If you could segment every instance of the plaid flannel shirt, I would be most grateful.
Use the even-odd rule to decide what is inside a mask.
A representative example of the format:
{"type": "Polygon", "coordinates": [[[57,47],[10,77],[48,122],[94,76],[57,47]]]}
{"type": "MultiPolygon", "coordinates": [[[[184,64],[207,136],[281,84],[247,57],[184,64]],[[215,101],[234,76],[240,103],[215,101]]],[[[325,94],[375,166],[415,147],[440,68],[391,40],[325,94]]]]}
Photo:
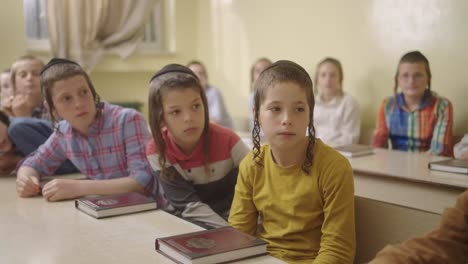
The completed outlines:
{"type": "Polygon", "coordinates": [[[433,154],[437,155],[452,156],[452,138],[453,116],[453,108],[451,102],[447,99],[440,97],[433,93],[426,91],[417,110],[410,112],[405,108],[404,96],[401,92],[396,95],[385,99],[381,105],[378,115],[376,128],[372,142],[372,145],[376,147],[387,147],[389,138],[393,149],[414,152],[430,151],[433,154]]]}
{"type": "Polygon", "coordinates": [[[84,174],[90,179],[111,179],[123,177],[131,177],[141,184],[148,191],[152,191],[154,180],[151,168],[146,158],[145,147],[150,138],[149,132],[145,121],[142,115],[136,111],[109,104],[103,104],[102,115],[95,120],[88,130],[88,134],[84,136],[73,129],[67,121],[58,122],[58,128],[40,148],[25,159],[21,166],[28,166],[33,168],[43,175],[51,175],[67,158],[84,174]]]}

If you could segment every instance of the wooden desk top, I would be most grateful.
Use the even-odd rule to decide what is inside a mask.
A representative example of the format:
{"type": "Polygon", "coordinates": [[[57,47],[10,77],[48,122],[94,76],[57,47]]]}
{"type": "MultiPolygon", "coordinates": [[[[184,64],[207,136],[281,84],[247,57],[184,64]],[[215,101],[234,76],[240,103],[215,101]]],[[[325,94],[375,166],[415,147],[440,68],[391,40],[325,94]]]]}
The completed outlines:
{"type": "Polygon", "coordinates": [[[435,171],[428,169],[428,163],[431,161],[435,161],[447,159],[447,157],[433,156],[426,153],[414,153],[375,148],[374,150],[375,154],[366,156],[351,158],[349,159],[352,167],[355,174],[362,174],[398,178],[417,182],[461,188],[468,188],[468,175],[435,171]]]}
{"type": "MultiPolygon", "coordinates": [[[[155,251],[155,238],[202,230],[202,228],[160,210],[139,213],[102,219],[95,219],[75,209],[73,201],[53,202],[47,202],[42,197],[26,198],[17,197],[15,189],[15,177],[0,178],[0,233],[2,238],[0,242],[0,263],[46,263],[50,264],[59,263],[172,263],[170,260],[155,251]]],[[[270,256],[257,257],[239,262],[240,263],[284,263],[279,260],[270,256]]]]}

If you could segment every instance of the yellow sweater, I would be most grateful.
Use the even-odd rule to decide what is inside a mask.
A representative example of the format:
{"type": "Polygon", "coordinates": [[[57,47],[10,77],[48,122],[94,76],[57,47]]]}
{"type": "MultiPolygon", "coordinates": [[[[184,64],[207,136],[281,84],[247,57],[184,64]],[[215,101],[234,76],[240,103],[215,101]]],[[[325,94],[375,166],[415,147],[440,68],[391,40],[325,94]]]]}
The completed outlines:
{"type": "Polygon", "coordinates": [[[229,222],[233,227],[249,234],[256,235],[268,242],[268,252],[275,257],[291,263],[353,263],[355,250],[354,186],[352,170],[348,160],[317,139],[313,151],[314,159],[309,175],[303,172],[300,165],[285,168],[279,166],[273,161],[270,148],[267,144],[261,148],[261,159],[265,167],[258,167],[253,160],[253,152],[249,153],[241,163],[233,202],[230,213],[229,222]],[[260,220],[257,225],[257,216],[260,220]]]}

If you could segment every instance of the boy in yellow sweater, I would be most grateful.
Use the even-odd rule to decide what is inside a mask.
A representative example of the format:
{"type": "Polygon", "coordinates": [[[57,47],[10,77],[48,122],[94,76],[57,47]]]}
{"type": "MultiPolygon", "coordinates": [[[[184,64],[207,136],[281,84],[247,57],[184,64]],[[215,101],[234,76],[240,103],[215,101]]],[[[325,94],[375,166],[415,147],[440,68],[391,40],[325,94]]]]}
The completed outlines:
{"type": "Polygon", "coordinates": [[[314,98],[311,78],[303,68],[294,62],[286,61],[278,61],[263,71],[255,84],[254,107],[254,128],[252,134],[255,147],[241,163],[233,202],[230,213],[229,222],[233,227],[247,233],[258,236],[268,242],[268,253],[290,263],[353,263],[355,251],[354,191],[352,170],[348,160],[316,138],[313,123],[314,98]],[[260,147],[260,126],[263,131],[268,144],[260,147]]]}

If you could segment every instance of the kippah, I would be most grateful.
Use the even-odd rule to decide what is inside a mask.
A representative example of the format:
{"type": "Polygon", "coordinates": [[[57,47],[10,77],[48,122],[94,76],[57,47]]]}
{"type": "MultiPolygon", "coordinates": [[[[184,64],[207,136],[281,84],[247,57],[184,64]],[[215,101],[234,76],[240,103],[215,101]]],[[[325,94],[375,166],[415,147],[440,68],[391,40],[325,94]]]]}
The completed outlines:
{"type": "Polygon", "coordinates": [[[80,66],[79,64],[73,61],[67,59],[59,58],[52,58],[43,68],[40,73],[41,76],[46,70],[55,65],[60,64],[68,63],[70,64],[74,64],[78,66],[80,66]]]}
{"type": "Polygon", "coordinates": [[[198,81],[198,78],[193,71],[189,68],[185,66],[178,64],[169,64],[165,66],[162,69],[155,73],[150,80],[150,82],[154,79],[162,75],[173,72],[185,73],[191,75],[197,79],[198,81]]]}

